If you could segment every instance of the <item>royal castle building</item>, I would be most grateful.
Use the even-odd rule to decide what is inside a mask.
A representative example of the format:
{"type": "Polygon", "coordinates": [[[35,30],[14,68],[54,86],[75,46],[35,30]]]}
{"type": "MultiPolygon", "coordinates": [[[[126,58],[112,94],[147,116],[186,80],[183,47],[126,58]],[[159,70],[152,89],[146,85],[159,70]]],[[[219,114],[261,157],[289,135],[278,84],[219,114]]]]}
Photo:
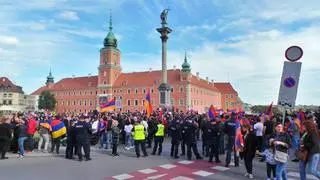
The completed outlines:
{"type": "MultiPolygon", "coordinates": [[[[47,90],[51,91],[55,95],[57,102],[56,111],[60,113],[69,112],[83,113],[91,111],[98,108],[99,104],[116,97],[118,110],[127,111],[143,110],[146,93],[150,92],[152,107],[159,107],[160,101],[158,88],[162,81],[162,70],[151,70],[143,72],[123,73],[121,65],[121,52],[118,48],[118,42],[113,32],[112,23],[110,19],[109,31],[103,42],[103,46],[100,50],[100,58],[98,68],[98,74],[94,76],[77,77],[65,78],[55,83],[51,71],[47,78],[46,85],[36,90],[32,95],[40,95],[42,91],[47,90]]],[[[218,83],[210,82],[208,78],[202,80],[197,73],[195,76],[191,71],[191,67],[185,55],[181,69],[169,69],[167,72],[168,82],[171,86],[170,104],[176,109],[182,110],[191,109],[201,112],[206,112],[208,108],[212,105],[218,109],[228,110],[241,108],[242,104],[237,92],[230,83],[218,83]]]]}

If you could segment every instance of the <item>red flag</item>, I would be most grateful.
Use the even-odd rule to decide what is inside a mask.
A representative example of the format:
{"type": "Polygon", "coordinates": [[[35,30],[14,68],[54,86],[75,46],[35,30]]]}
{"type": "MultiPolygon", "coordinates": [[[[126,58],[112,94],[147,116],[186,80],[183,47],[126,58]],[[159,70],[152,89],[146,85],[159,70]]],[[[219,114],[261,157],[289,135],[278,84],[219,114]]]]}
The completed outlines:
{"type": "Polygon", "coordinates": [[[268,108],[267,113],[268,116],[271,116],[272,115],[272,111],[273,101],[272,101],[268,108]]]}

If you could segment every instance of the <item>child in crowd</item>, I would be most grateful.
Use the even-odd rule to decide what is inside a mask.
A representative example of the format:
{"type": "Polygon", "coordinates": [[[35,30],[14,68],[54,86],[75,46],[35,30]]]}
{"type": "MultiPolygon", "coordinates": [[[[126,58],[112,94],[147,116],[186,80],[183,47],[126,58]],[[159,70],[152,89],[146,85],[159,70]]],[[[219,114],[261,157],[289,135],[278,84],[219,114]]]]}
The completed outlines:
{"type": "Polygon", "coordinates": [[[275,180],[276,180],[276,163],[274,157],[274,150],[273,145],[268,148],[262,153],[260,154],[266,158],[267,177],[267,180],[271,180],[271,172],[273,176],[273,178],[275,180]]]}

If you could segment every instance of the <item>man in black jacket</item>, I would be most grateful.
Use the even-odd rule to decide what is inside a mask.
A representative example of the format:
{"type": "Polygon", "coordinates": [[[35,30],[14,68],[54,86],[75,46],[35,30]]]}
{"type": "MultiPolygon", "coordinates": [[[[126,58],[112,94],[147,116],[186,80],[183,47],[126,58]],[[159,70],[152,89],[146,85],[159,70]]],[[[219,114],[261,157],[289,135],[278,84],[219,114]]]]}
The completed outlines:
{"type": "Polygon", "coordinates": [[[11,135],[10,118],[7,116],[5,116],[0,122],[0,144],[1,160],[5,159],[9,159],[5,155],[8,150],[10,143],[11,139],[11,135]]]}
{"type": "MultiPolygon", "coordinates": [[[[224,132],[227,136],[227,150],[226,161],[226,165],[224,166],[228,167],[231,161],[231,154],[234,148],[235,143],[236,129],[236,121],[235,123],[236,114],[233,112],[232,111],[231,118],[224,123],[224,132]]],[[[235,162],[235,166],[239,166],[238,158],[236,157],[236,153],[234,150],[235,162]]]]}

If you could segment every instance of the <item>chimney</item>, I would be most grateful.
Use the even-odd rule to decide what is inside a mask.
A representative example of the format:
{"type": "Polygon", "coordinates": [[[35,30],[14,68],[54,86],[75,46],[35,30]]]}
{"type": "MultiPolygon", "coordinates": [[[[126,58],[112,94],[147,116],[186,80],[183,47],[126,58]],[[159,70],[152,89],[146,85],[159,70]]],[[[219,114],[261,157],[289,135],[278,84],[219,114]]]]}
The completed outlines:
{"type": "Polygon", "coordinates": [[[199,79],[199,72],[196,72],[196,75],[199,79]]]}
{"type": "Polygon", "coordinates": [[[152,68],[149,68],[149,72],[153,71],[152,70],[152,68]]]}
{"type": "Polygon", "coordinates": [[[174,70],[176,70],[176,66],[174,64],[173,69],[174,70]]]}
{"type": "Polygon", "coordinates": [[[74,76],[76,75],[72,75],[72,78],[76,77],[74,76]]]}
{"type": "Polygon", "coordinates": [[[206,76],[206,81],[209,82],[209,78],[207,77],[206,76]]]}
{"type": "Polygon", "coordinates": [[[88,77],[91,77],[91,73],[90,74],[89,72],[88,77]]]}
{"type": "Polygon", "coordinates": [[[215,80],[211,79],[211,83],[214,83],[214,81],[215,80]]]}

